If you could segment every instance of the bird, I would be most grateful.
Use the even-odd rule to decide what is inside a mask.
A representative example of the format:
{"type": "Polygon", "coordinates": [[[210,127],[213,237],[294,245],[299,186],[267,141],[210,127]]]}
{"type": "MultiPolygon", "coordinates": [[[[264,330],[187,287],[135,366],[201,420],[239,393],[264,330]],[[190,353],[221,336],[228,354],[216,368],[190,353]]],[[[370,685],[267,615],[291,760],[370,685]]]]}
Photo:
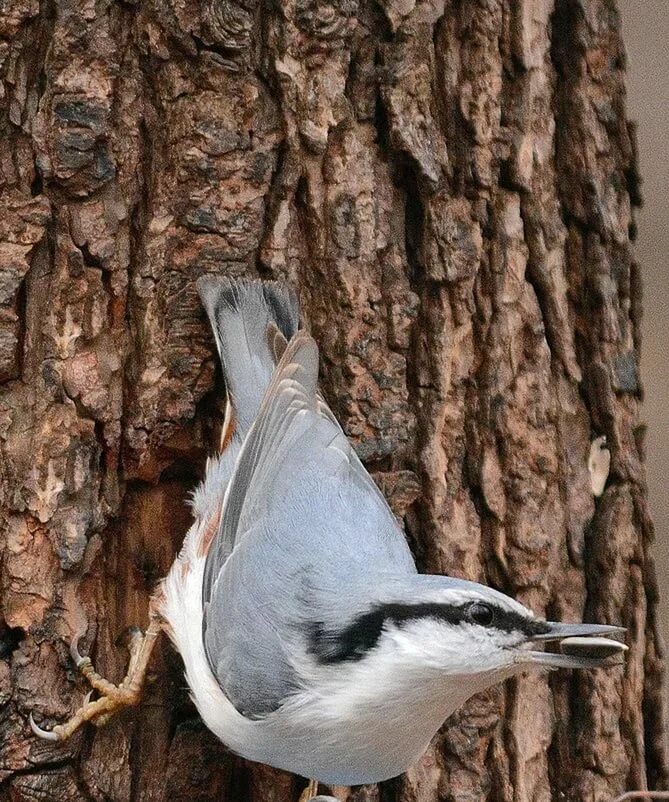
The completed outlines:
{"type": "Polygon", "coordinates": [[[204,479],[193,495],[193,522],[175,562],[152,598],[149,627],[131,643],[129,673],[118,687],[105,681],[72,641],[72,657],[101,697],[87,703],[70,721],[46,731],[31,721],[34,733],[52,740],[66,739],[85,721],[102,724],[119,709],[138,700],[151,649],[160,630],[166,632],[181,655],[191,696],[205,724],[229,749],[245,758],[298,774],[324,784],[349,786],[382,781],[403,773],[419,760],[444,722],[473,695],[520,673],[553,669],[592,669],[620,664],[625,644],[607,637],[625,632],[618,624],[548,622],[515,599],[487,585],[448,576],[420,574],[402,528],[318,388],[319,352],[314,338],[300,325],[297,295],[284,283],[205,275],[196,284],[212,328],[228,394],[219,451],[208,460],[204,479]]]}

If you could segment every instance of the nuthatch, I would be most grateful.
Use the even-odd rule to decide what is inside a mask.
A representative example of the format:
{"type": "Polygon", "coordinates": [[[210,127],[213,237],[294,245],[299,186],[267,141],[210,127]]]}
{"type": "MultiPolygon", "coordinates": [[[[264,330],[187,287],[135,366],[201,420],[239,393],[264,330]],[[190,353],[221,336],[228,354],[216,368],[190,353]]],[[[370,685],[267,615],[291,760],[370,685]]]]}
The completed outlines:
{"type": "MultiPolygon", "coordinates": [[[[623,631],[619,626],[547,622],[513,599],[481,584],[440,576],[419,575],[401,528],[318,390],[318,349],[313,339],[298,327],[298,305],[292,292],[281,284],[204,277],[197,286],[213,328],[227,387],[227,408],[220,453],[209,460],[205,479],[193,498],[194,521],[178,557],[157,595],[149,635],[162,625],[182,656],[193,699],[207,726],[236,754],[333,785],[367,784],[401,774],[420,758],[443,721],[475,693],[524,671],[549,668],[597,668],[618,663],[625,645],[599,636],[623,631]],[[556,651],[543,651],[544,644],[557,644],[556,651]]],[[[125,688],[138,689],[148,647],[138,643],[131,659],[135,669],[125,688]]],[[[58,738],[70,735],[70,723],[54,730],[58,738]]],[[[101,709],[82,720],[104,718],[110,711],[101,709]]],[[[91,662],[83,667],[94,685],[91,662]]]]}

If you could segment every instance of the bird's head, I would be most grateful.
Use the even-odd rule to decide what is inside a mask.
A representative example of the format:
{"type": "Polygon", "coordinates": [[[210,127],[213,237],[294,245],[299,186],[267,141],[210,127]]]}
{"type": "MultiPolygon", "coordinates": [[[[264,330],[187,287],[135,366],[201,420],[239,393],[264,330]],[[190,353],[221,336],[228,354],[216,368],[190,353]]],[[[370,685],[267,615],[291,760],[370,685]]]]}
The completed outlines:
{"type": "Polygon", "coordinates": [[[601,636],[621,631],[619,627],[593,624],[566,624],[545,621],[517,601],[483,585],[442,577],[411,574],[403,577],[373,576],[361,594],[321,593],[320,617],[306,624],[308,654],[295,661],[304,687],[295,697],[293,712],[307,721],[306,726],[333,724],[344,740],[349,770],[345,781],[367,782],[369,777],[384,778],[401,772],[418,759],[442,723],[472,695],[525,670],[535,668],[596,668],[610,665],[625,647],[601,636]],[[374,765],[370,765],[369,738],[375,740],[374,765]],[[360,767],[352,771],[352,759],[360,755],[360,767]]]}
{"type": "Polygon", "coordinates": [[[323,663],[361,662],[370,665],[393,661],[400,672],[405,666],[410,672],[413,667],[439,681],[439,677],[458,677],[475,691],[504,678],[534,667],[553,668],[599,668],[616,664],[626,647],[621,643],[601,636],[623,632],[621,627],[608,625],[552,622],[536,616],[532,611],[508,596],[480,584],[439,577],[414,576],[414,587],[400,590],[392,584],[385,589],[385,598],[362,609],[339,631],[327,628],[316,631],[313,642],[318,659],[323,663]]]}

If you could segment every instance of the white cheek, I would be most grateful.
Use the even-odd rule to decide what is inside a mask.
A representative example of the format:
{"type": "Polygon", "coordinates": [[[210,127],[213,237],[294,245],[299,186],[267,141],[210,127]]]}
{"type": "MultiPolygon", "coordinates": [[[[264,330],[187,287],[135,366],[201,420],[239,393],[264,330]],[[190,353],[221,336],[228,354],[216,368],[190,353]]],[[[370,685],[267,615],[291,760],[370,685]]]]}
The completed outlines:
{"type": "Polygon", "coordinates": [[[517,640],[517,635],[500,636],[500,632],[492,633],[474,625],[462,625],[455,627],[449,627],[434,621],[427,619],[393,629],[388,634],[392,640],[399,656],[406,662],[417,661],[427,668],[432,668],[441,672],[460,674],[467,674],[497,670],[513,664],[513,647],[517,640]]]}

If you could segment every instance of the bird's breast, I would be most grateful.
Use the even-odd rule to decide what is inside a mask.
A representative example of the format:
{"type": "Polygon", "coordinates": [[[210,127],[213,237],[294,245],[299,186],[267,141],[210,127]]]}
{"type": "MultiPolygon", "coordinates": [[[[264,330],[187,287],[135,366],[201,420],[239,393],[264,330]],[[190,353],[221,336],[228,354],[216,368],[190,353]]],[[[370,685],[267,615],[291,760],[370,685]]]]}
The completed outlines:
{"type": "Polygon", "coordinates": [[[290,701],[264,722],[259,729],[266,729],[264,736],[274,751],[263,759],[271,765],[332,784],[353,785],[378,782],[401,774],[419,760],[443,722],[469,695],[461,684],[444,677],[417,678],[409,673],[370,672],[369,667],[347,664],[333,669],[329,678],[314,680],[310,690],[290,701]]]}

